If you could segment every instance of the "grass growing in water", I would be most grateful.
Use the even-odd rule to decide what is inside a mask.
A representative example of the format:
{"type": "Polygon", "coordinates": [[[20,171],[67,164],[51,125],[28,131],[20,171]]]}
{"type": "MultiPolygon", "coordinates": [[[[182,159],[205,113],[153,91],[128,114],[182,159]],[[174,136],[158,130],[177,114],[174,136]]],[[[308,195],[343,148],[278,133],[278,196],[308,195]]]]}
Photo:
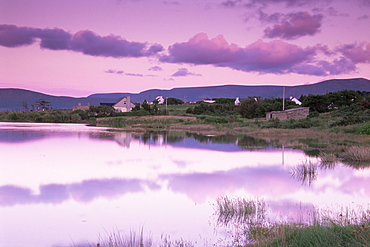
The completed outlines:
{"type": "Polygon", "coordinates": [[[334,153],[329,153],[323,152],[319,154],[319,157],[321,161],[320,166],[320,168],[325,169],[330,169],[334,168],[338,161],[338,159],[334,153]]]}
{"type": "Polygon", "coordinates": [[[230,221],[235,221],[238,223],[247,222],[250,224],[258,222],[265,220],[265,202],[257,200],[255,201],[251,200],[247,200],[243,198],[237,198],[231,199],[227,197],[222,197],[217,199],[216,204],[216,210],[218,219],[217,220],[219,224],[227,225],[230,221]]]}
{"type": "Polygon", "coordinates": [[[193,242],[184,240],[183,239],[177,240],[171,240],[170,236],[162,234],[159,242],[154,241],[150,235],[144,238],[143,228],[141,228],[139,232],[136,232],[131,230],[129,235],[124,235],[119,232],[107,233],[107,237],[103,238],[101,236],[97,242],[98,243],[75,244],[70,247],[158,247],[192,247],[196,245],[193,242]]]}
{"type": "Polygon", "coordinates": [[[231,199],[224,197],[217,200],[216,214],[219,219],[227,219],[227,221],[218,220],[226,226],[229,225],[237,229],[233,234],[232,246],[360,246],[370,246],[370,210],[357,209],[356,211],[342,208],[339,212],[313,210],[311,217],[310,223],[295,222],[297,223],[275,223],[271,222],[267,219],[257,223],[250,220],[249,216],[254,214],[255,207],[257,201],[242,199],[241,198],[231,199]],[[248,217],[244,217],[245,213],[248,217]]]}

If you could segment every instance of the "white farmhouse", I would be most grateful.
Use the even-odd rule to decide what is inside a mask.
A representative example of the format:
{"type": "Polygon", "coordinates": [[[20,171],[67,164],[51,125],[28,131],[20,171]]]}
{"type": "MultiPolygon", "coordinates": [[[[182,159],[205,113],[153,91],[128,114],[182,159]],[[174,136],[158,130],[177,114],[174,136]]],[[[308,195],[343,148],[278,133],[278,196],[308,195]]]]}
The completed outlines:
{"type": "Polygon", "coordinates": [[[131,102],[130,97],[131,96],[127,96],[122,98],[112,106],[118,112],[130,112],[135,105],[131,102]]]}

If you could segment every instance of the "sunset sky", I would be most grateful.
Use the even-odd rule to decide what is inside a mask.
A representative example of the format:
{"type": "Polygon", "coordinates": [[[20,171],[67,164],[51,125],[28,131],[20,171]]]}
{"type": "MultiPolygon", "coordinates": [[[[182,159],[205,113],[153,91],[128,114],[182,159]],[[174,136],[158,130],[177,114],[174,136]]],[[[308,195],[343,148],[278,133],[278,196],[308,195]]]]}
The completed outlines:
{"type": "Polygon", "coordinates": [[[22,88],[55,95],[78,96],[87,96],[92,93],[119,92],[137,93],[149,89],[169,89],[177,87],[185,87],[236,84],[241,85],[300,85],[322,81],[328,79],[362,77],[370,79],[370,0],[182,0],[65,0],[61,1],[47,0],[0,0],[0,88],[22,88]]]}

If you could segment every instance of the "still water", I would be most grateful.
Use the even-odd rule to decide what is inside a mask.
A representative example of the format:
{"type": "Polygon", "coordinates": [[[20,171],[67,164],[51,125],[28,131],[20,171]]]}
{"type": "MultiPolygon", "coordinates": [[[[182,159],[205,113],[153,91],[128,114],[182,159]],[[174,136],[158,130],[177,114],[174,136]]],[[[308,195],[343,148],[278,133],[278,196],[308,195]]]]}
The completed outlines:
{"type": "Polygon", "coordinates": [[[96,243],[112,232],[124,235],[144,230],[144,238],[148,236],[155,242],[166,236],[171,239],[183,239],[191,241],[199,246],[212,245],[230,237],[227,231],[217,231],[214,213],[216,200],[222,196],[261,199],[268,205],[268,213],[271,220],[294,220],[311,207],[326,208],[368,208],[370,200],[370,168],[355,169],[341,163],[331,167],[318,167],[313,177],[302,177],[293,172],[303,164],[318,164],[318,158],[307,156],[303,151],[273,146],[268,143],[245,136],[203,136],[186,133],[148,133],[144,134],[108,131],[104,128],[92,127],[76,124],[0,123],[0,246],[27,247],[50,247],[73,246],[86,243],[96,243]]]}

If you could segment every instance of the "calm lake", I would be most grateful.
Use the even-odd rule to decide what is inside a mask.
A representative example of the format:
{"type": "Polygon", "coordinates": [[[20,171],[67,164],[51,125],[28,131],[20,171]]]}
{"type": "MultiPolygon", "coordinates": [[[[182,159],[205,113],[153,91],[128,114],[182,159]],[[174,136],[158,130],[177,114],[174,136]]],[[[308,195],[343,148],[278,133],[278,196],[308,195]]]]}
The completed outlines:
{"type": "Polygon", "coordinates": [[[173,240],[187,240],[199,246],[227,245],[231,233],[226,229],[218,227],[214,213],[216,200],[224,196],[263,200],[267,207],[267,214],[271,220],[286,221],[305,220],[305,214],[314,208],[334,211],[348,208],[355,210],[359,208],[368,209],[370,200],[370,168],[356,169],[341,163],[324,167],[318,158],[308,156],[302,151],[272,145],[264,141],[245,136],[204,136],[187,133],[152,132],[144,134],[106,131],[106,128],[90,127],[79,124],[0,123],[0,247],[48,247],[77,246],[88,243],[95,244],[111,233],[126,235],[143,230],[144,236],[160,242],[164,237],[173,240]],[[300,175],[298,171],[305,164],[316,165],[313,176],[300,175]]]}

